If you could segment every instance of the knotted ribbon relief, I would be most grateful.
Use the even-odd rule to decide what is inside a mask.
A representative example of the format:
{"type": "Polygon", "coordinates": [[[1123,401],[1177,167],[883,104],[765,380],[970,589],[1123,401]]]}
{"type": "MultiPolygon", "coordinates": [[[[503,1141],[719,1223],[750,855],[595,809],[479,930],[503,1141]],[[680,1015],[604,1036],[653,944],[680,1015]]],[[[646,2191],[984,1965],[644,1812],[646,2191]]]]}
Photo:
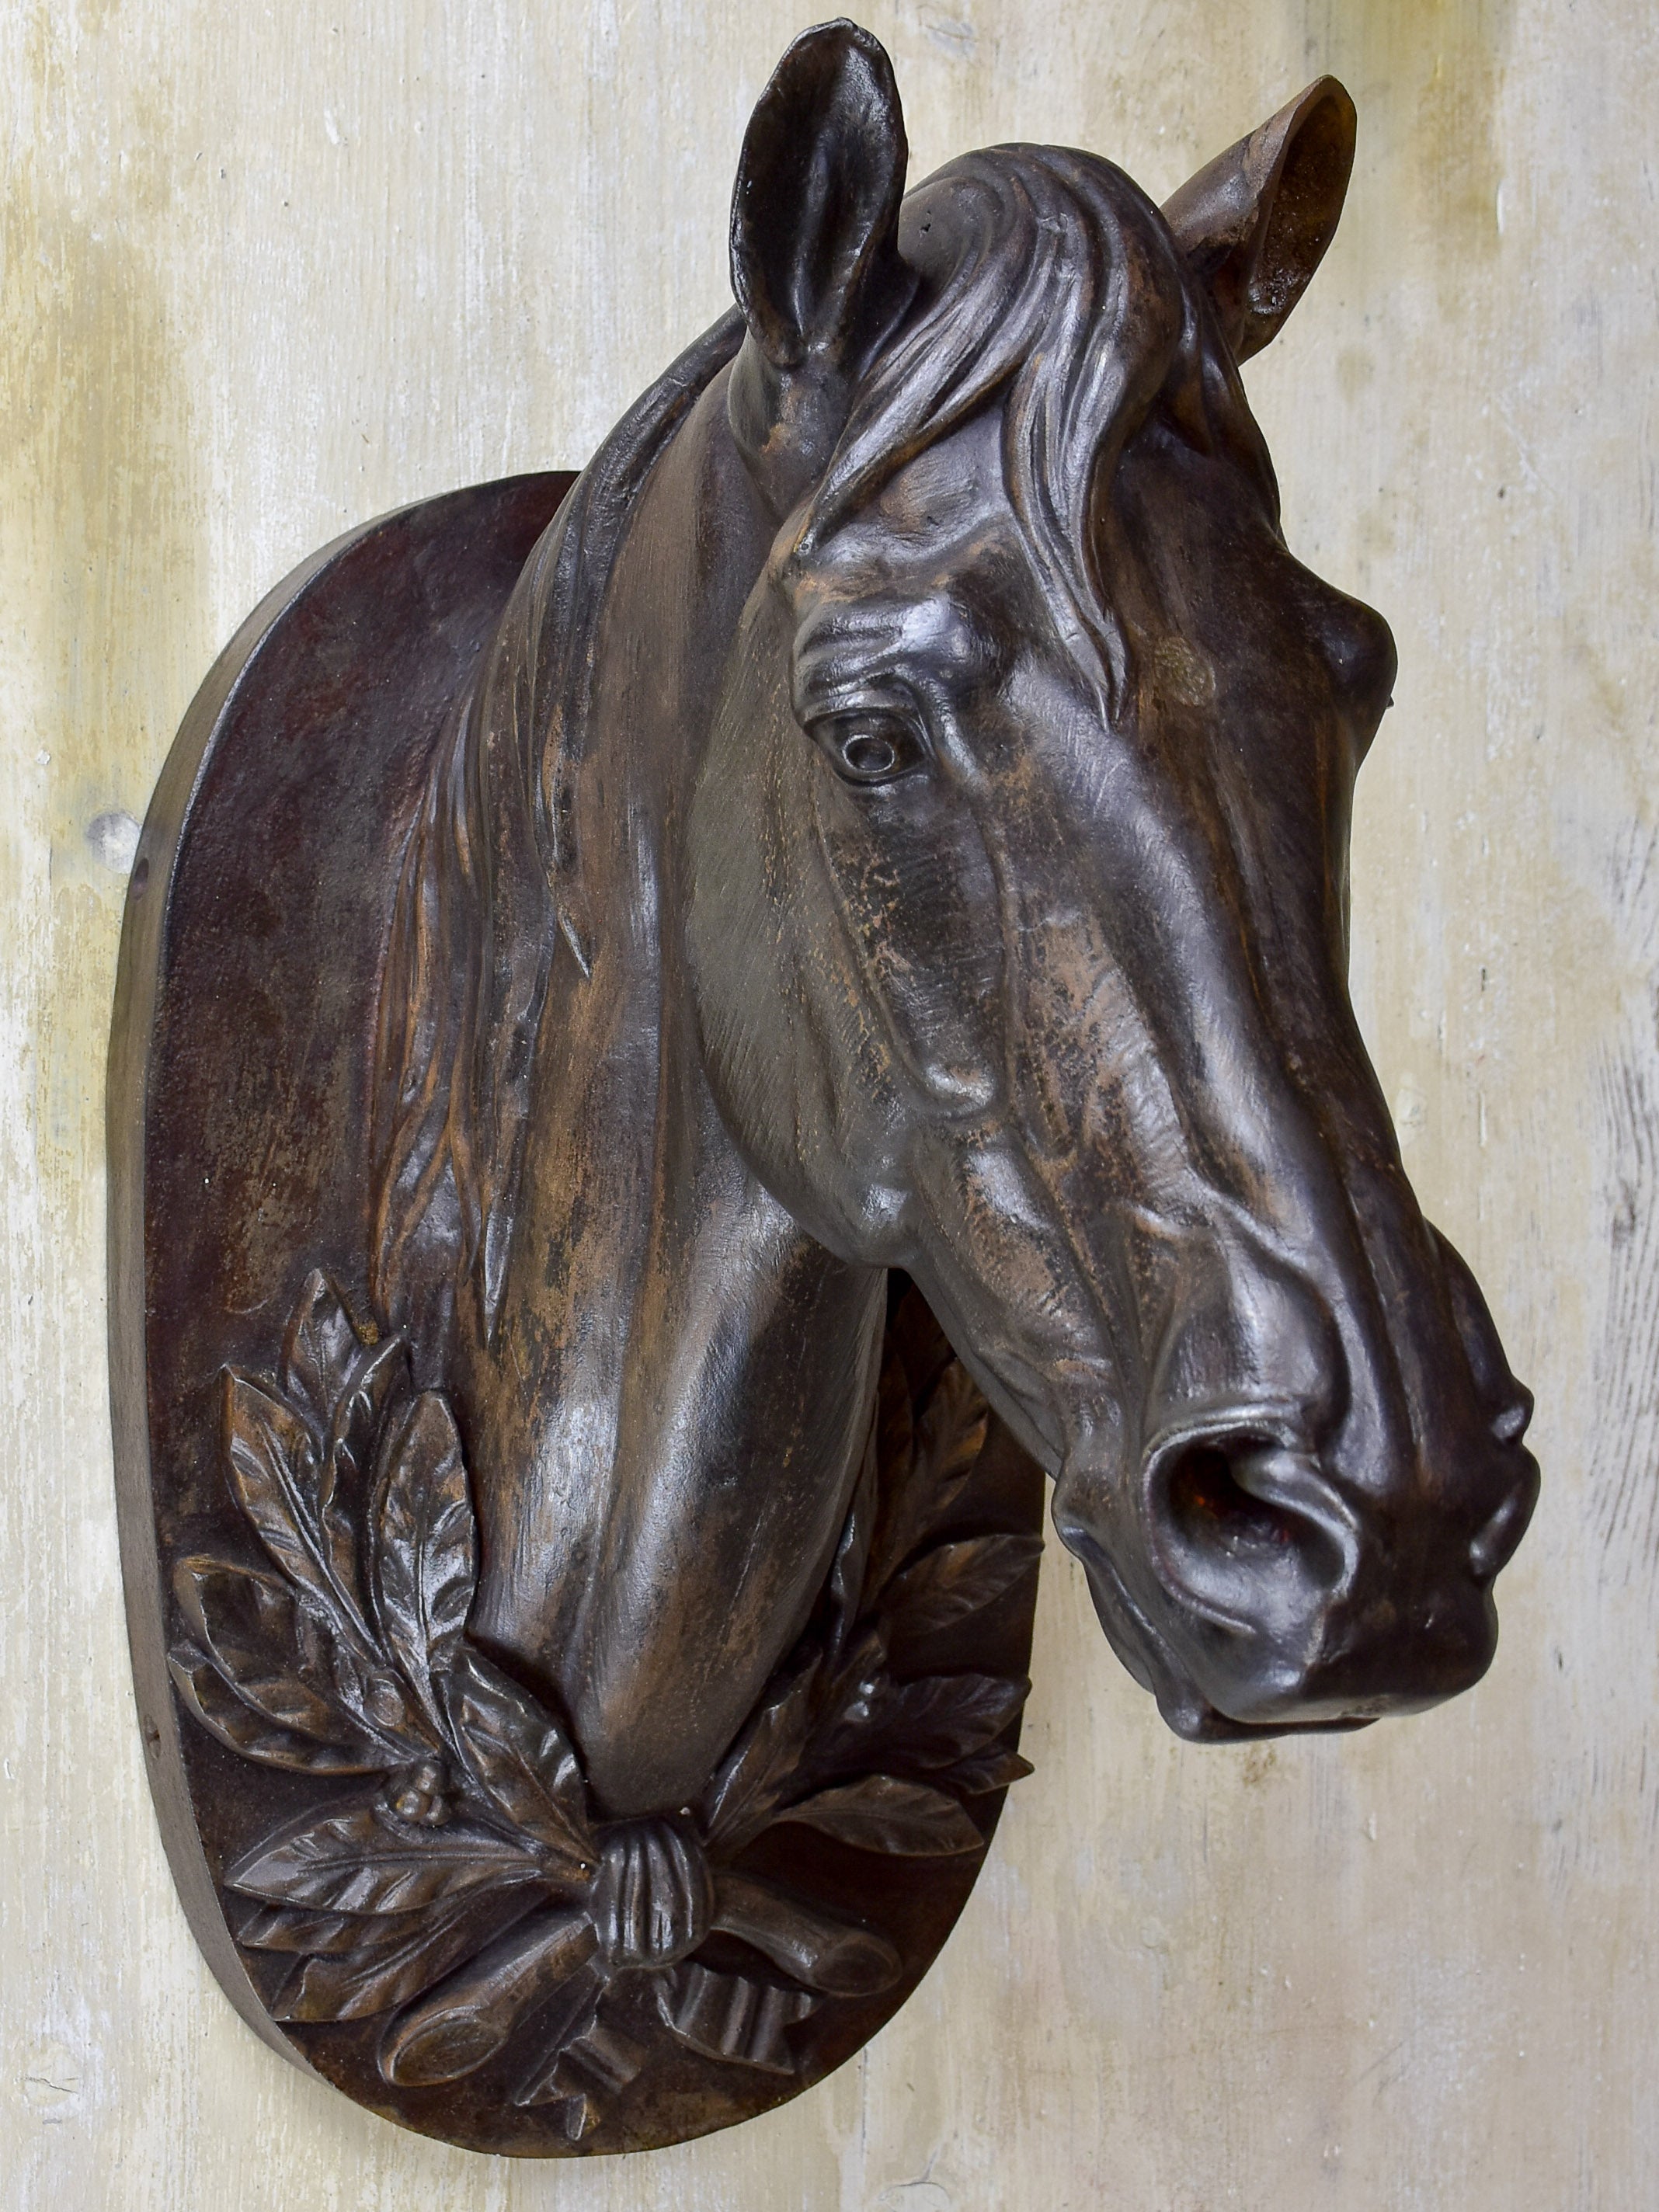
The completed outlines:
{"type": "Polygon", "coordinates": [[[276,1379],[225,1371],[222,1440],[228,1483],[270,1565],[191,1553],[176,1564],[173,1589],[191,1633],[170,1654],[173,1680],[194,1718],[242,1758],[325,1781],[366,1778],[264,1833],[223,1869],[222,1885],[252,1905],[235,1935],[245,1953],[294,1962],[268,2000],[274,2018],[299,2025],[386,2018],[378,2063],[386,2081],[407,2088],[455,2081],[506,2054],[516,2105],[556,2104],[570,2138],[579,2141],[647,2063],[640,1991],[664,2032],[703,2056],[786,2076],[797,2069],[788,2031],[825,2002],[890,1990],[904,1969],[886,1935],[735,1863],[766,1829],[796,1823],[864,1851],[927,1858],[981,1850],[986,1838],[970,1808],[1030,1769],[1005,1742],[1029,1685],[989,1674],[904,1674],[907,1651],[1006,1593],[1035,1564],[1041,1541],[1029,1534],[939,1534],[986,1440],[984,1401],[948,1353],[916,1397],[900,1363],[890,1358],[860,1477],[819,1613],[696,1802],[653,1818],[609,1821],[594,1801],[568,1726],[466,1633],[479,1573],[477,1534],[461,1442],[444,1395],[412,1390],[405,1340],[358,1328],[327,1278],[312,1274],[289,1327],[276,1379]],[[696,1955],[716,1936],[736,1942],[751,1972],[704,1961],[696,1955]]]}

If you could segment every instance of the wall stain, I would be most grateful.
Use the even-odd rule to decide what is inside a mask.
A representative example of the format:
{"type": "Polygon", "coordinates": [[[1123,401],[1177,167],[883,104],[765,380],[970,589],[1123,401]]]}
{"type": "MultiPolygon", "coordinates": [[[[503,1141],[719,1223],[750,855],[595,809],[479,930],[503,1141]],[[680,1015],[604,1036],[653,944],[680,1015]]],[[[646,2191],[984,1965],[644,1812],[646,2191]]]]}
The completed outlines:
{"type": "MultiPolygon", "coordinates": [[[[1288,0],[1285,28],[1300,45],[1310,76],[1327,70],[1344,80],[1360,112],[1356,184],[1346,223],[1392,241],[1404,224],[1431,260],[1441,299],[1449,313],[1458,313],[1474,266],[1491,262],[1499,246],[1498,195],[1504,168],[1498,114],[1514,27],[1515,0],[1288,0]],[[1381,192],[1364,189],[1372,179],[1386,180],[1381,192]]],[[[1378,246],[1374,258],[1385,263],[1398,257],[1378,246]]]]}
{"type": "Polygon", "coordinates": [[[0,354],[0,499],[9,590],[10,678],[32,710],[5,732],[13,788],[32,792],[33,837],[12,853],[13,880],[50,941],[39,969],[34,1139],[47,1191],[80,1230],[102,1158],[102,1065],[125,875],[115,839],[88,835],[88,825],[143,816],[161,725],[176,711],[174,610],[195,606],[202,571],[189,409],[159,287],[132,233],[156,184],[137,164],[123,167],[107,204],[77,206],[43,185],[31,160],[15,168],[0,217],[4,341],[0,354]]]}

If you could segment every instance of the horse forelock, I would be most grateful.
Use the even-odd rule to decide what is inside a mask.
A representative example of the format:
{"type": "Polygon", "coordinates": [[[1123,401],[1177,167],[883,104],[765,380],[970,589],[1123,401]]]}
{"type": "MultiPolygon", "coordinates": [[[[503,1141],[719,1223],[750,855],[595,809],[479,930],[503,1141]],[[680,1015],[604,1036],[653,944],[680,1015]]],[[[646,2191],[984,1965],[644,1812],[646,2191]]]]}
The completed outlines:
{"type": "Polygon", "coordinates": [[[825,471],[807,504],[790,561],[804,566],[910,460],[987,406],[1000,405],[1005,493],[1059,638],[1109,712],[1126,687],[1127,652],[1095,558],[1091,509],[1124,447],[1162,398],[1190,434],[1228,445],[1265,473],[1267,495],[1277,504],[1270,471],[1220,337],[1162,216],[1139,186],[1109,161],[1072,149],[1012,144],[970,154],[950,163],[907,196],[901,220],[901,250],[923,278],[914,307],[867,369],[825,471]]]}

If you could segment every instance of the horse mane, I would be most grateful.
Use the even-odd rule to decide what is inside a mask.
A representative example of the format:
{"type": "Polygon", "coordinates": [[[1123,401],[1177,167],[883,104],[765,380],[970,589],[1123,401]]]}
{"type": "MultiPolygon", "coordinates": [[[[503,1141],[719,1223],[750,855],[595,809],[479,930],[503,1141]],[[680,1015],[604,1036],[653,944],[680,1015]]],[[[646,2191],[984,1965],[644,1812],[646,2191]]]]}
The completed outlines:
{"type": "MultiPolygon", "coordinates": [[[[739,347],[744,326],[734,310],[687,349],[617,426],[569,495],[514,588],[478,679],[446,726],[404,854],[383,983],[373,1083],[371,1286],[379,1315],[434,1357],[447,1341],[461,1285],[473,1283],[486,1338],[500,1308],[541,1021],[560,943],[587,972],[594,926],[583,908],[568,790],[587,741],[596,638],[610,579],[641,487],[694,401],[739,347]]],[[[1006,490],[1060,641],[1111,713],[1128,685],[1127,649],[1096,562],[1092,507],[1127,439],[1159,398],[1180,433],[1205,450],[1221,445],[1255,477],[1276,518],[1272,465],[1201,293],[1153,205],[1123,172],[1100,158],[1068,149],[1006,145],[955,160],[906,198],[900,247],[921,281],[913,309],[866,372],[825,471],[801,514],[792,560],[804,562],[907,461],[986,405],[1001,402],[1006,490]]]]}
{"type": "Polygon", "coordinates": [[[809,558],[899,467],[996,398],[1002,406],[1004,485],[1059,637],[1110,713],[1119,706],[1127,682],[1127,648],[1096,560],[1092,509],[1127,441],[1160,397],[1176,430],[1202,450],[1224,449],[1255,482],[1276,523],[1279,502],[1271,461],[1206,300],[1156,207],[1127,174],[1103,158],[1068,149],[1006,144],[952,161],[905,199],[900,250],[923,278],[921,303],[866,377],[804,520],[794,557],[809,558]]]}
{"type": "Polygon", "coordinates": [[[589,727],[595,641],[612,571],[642,485],[693,403],[742,342],[743,322],[733,309],[684,352],[617,423],[568,495],[514,586],[477,682],[458,703],[441,736],[404,854],[382,984],[372,1083],[370,1283],[376,1313],[434,1356],[448,1340],[459,1285],[476,1281],[486,1334],[492,1329],[504,1283],[514,1194],[524,1152],[535,1048],[556,951],[561,940],[586,971],[592,939],[580,903],[569,787],[589,727]]]}

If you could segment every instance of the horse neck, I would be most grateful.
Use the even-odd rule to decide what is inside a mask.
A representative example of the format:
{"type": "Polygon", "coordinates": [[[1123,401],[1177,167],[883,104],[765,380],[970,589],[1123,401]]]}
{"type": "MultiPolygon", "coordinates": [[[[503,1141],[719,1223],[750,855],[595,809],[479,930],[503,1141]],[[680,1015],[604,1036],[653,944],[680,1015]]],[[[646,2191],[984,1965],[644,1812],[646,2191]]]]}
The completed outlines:
{"type": "Polygon", "coordinates": [[[580,878],[572,904],[579,920],[555,951],[536,1042],[525,1148],[502,1233],[511,1239],[491,1326],[462,1327],[455,1386],[473,1460],[485,1554],[476,1626],[562,1695],[599,1795],[618,1813],[676,1804],[695,1793],[811,1609],[844,1513],[873,1389],[883,1279],[842,1265],[811,1241],[749,1171],[725,1130],[705,1079],[680,933],[676,831],[696,772],[726,651],[771,536],[725,429],[723,376],[706,393],[648,478],[605,592],[586,727],[562,799],[580,878]],[[698,532],[710,515],[735,519],[713,551],[698,532]]]}

